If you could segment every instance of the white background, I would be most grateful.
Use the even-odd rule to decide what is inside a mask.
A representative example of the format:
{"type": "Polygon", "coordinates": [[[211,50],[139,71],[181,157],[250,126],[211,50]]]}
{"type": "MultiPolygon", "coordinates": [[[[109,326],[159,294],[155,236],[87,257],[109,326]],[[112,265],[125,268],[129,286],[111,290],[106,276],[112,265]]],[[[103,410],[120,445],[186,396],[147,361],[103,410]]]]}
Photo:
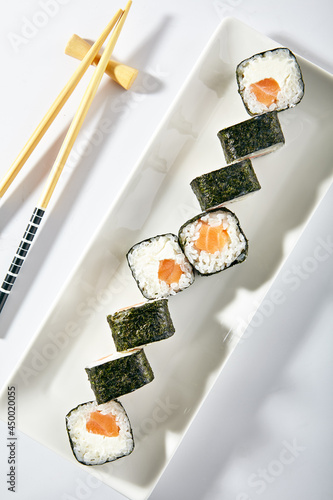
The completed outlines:
{"type": "MultiPolygon", "coordinates": [[[[258,310],[245,340],[238,347],[199,412],[185,438],[151,496],[152,500],[177,499],[234,500],[279,499],[327,500],[333,498],[332,459],[332,340],[333,259],[331,255],[312,269],[306,266],[320,238],[332,238],[333,189],[331,187],[272,288],[282,290],[287,300],[272,311],[258,310]],[[283,274],[295,266],[304,273],[299,286],[293,289],[283,281],[283,274]]],[[[83,252],[112,201],[123,185],[147,143],[177,94],[190,70],[221,20],[228,16],[237,18],[328,71],[333,72],[332,2],[328,0],[310,1],[282,0],[277,4],[261,0],[135,0],[114,54],[119,59],[138,68],[141,72],[131,91],[127,93],[104,79],[82,133],[88,133],[104,112],[105,101],[115,100],[120,111],[107,139],[108,149],[102,144],[95,164],[91,165],[88,156],[66,168],[51,203],[36,242],[0,318],[0,381],[3,385],[41,324],[70,272],[83,252]]],[[[44,15],[46,0],[3,2],[0,24],[2,73],[0,101],[1,155],[0,173],[2,177],[40,119],[78,64],[62,52],[73,32],[95,40],[107,21],[122,4],[115,1],[54,0],[52,14],[44,15]]],[[[35,499],[120,499],[124,497],[103,484],[92,480],[87,472],[65,461],[24,435],[19,434],[17,491],[14,495],[6,490],[6,465],[5,428],[1,426],[0,457],[0,498],[35,499]]],[[[4,277],[65,133],[87,82],[86,77],[0,203],[0,272],[4,277]]]]}

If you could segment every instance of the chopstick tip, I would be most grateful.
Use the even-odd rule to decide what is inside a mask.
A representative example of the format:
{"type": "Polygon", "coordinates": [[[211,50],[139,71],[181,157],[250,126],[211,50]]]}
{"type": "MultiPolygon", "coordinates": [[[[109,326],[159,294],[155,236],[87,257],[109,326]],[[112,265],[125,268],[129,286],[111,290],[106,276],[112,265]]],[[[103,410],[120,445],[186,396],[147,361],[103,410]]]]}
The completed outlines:
{"type": "Polygon", "coordinates": [[[124,12],[128,12],[128,11],[130,8],[132,4],[132,0],[129,0],[126,5],[126,8],[125,6],[124,12]]]}

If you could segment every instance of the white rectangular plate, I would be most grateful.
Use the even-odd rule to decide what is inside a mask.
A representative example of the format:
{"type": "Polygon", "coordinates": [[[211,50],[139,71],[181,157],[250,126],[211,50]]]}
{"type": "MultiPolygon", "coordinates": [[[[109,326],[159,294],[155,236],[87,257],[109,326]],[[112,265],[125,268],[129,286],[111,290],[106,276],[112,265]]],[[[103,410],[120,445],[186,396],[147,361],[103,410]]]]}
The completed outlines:
{"type": "MultiPolygon", "coordinates": [[[[239,62],[255,53],[277,47],[276,43],[235,20],[226,19],[215,33],[186,82],[178,97],[135,168],[131,177],[105,219],[9,382],[18,387],[18,424],[20,430],[75,463],[67,437],[64,417],[74,406],[94,398],[84,369],[86,364],[115,350],[105,316],[120,308],[143,300],[126,263],[125,255],[132,245],[146,238],[167,232],[177,233],[181,224],[201,210],[189,184],[193,177],[226,165],[217,134],[220,129],[249,118],[237,92],[235,69],[239,62]]],[[[249,241],[249,256],[244,263],[211,277],[198,277],[190,288],[170,298],[169,305],[176,332],[170,339],[146,347],[145,352],[155,374],[154,381],[135,392],[120,398],[131,420],[136,446],[131,455],[116,462],[86,469],[132,500],[141,500],[148,497],[179,444],[192,420],[237,343],[241,335],[332,180],[331,143],[333,123],[328,105],[331,101],[333,81],[330,75],[299,57],[305,83],[305,97],[298,106],[279,114],[286,141],[285,147],[274,153],[252,161],[262,188],[251,196],[228,205],[236,214],[249,241]]],[[[6,419],[6,391],[1,399],[1,416],[6,419]]]]}

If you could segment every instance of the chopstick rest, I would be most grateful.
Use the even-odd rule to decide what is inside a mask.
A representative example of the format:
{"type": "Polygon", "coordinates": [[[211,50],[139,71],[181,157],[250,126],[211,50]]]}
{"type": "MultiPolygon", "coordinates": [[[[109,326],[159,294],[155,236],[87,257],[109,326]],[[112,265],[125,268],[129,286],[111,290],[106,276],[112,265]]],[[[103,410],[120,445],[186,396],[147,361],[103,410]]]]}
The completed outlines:
{"type": "MultiPolygon", "coordinates": [[[[132,85],[138,74],[138,70],[132,67],[111,59],[110,59],[106,68],[105,73],[125,89],[128,90],[132,85]]],[[[91,47],[91,43],[90,43],[74,33],[68,42],[65,48],[65,54],[80,60],[84,58],[91,47]]],[[[96,66],[101,58],[101,54],[99,53],[92,62],[92,65],[96,66]]]]}

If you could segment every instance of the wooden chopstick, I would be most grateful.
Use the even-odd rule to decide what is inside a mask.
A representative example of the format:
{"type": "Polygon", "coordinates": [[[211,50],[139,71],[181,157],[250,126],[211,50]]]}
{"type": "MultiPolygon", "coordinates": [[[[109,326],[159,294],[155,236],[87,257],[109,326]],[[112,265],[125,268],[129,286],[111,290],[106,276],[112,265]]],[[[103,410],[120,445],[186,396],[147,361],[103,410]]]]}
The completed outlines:
{"type": "Polygon", "coordinates": [[[24,262],[30,248],[46,209],[67,159],[93,99],[95,95],[111,55],[129,11],[132,1],[130,0],[127,4],[110,38],[99,62],[90,81],[64,140],[63,144],[56,159],[37,206],[34,210],[32,216],[7,274],[0,290],[0,314],[11,291],[18,274],[24,262]]]}
{"type": "Polygon", "coordinates": [[[89,83],[81,102],[64,140],[54,164],[39,201],[38,206],[45,210],[51,197],[61,173],[87,113],[104,73],[112,52],[119,36],[132,2],[129,1],[105,49],[89,83]]]}
{"type": "Polygon", "coordinates": [[[122,9],[119,9],[85,57],[79,65],[69,80],[55,100],[13,163],[0,183],[0,198],[2,197],[21,169],[52,123],[78,84],[82,77],[94,60],[106,39],[123,13],[122,9]]]}

